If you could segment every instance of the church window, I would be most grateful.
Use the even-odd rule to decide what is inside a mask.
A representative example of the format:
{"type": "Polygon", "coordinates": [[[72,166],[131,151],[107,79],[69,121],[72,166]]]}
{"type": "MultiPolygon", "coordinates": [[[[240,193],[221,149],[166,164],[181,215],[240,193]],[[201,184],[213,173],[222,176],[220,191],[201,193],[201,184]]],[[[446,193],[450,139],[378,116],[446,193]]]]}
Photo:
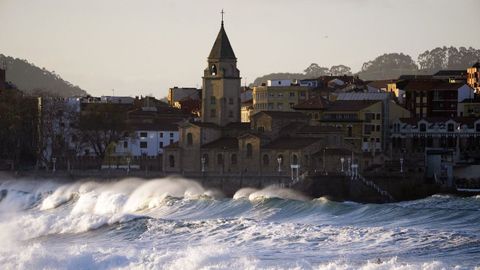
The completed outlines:
{"type": "Polygon", "coordinates": [[[268,166],[269,164],[269,157],[266,153],[264,156],[263,154],[263,165],[268,166]]]}
{"type": "Polygon", "coordinates": [[[187,136],[187,145],[191,146],[193,143],[193,137],[192,133],[188,133],[187,136]]]}
{"type": "Polygon", "coordinates": [[[217,157],[217,164],[219,165],[223,165],[223,155],[222,154],[218,154],[217,157]]]}
{"type": "Polygon", "coordinates": [[[170,155],[169,158],[169,165],[171,168],[175,167],[175,157],[172,155],[170,155]]]}
{"type": "Polygon", "coordinates": [[[246,146],[246,154],[247,158],[251,158],[253,154],[252,144],[248,143],[246,146]]]}
{"type": "Polygon", "coordinates": [[[216,104],[216,98],[213,96],[211,96],[210,100],[210,104],[212,104],[212,105],[216,104]]]}
{"type": "Polygon", "coordinates": [[[210,68],[211,75],[215,76],[217,73],[217,69],[215,65],[213,63],[210,68]]]}
{"type": "Polygon", "coordinates": [[[213,117],[211,118],[216,117],[216,110],[215,109],[211,109],[210,116],[213,117]]]}
{"type": "Polygon", "coordinates": [[[298,165],[298,159],[297,155],[294,154],[292,157],[292,164],[296,165],[297,163],[298,165]]]}
{"type": "Polygon", "coordinates": [[[236,165],[237,163],[237,155],[236,154],[232,154],[231,159],[231,163],[232,165],[236,165]]]}

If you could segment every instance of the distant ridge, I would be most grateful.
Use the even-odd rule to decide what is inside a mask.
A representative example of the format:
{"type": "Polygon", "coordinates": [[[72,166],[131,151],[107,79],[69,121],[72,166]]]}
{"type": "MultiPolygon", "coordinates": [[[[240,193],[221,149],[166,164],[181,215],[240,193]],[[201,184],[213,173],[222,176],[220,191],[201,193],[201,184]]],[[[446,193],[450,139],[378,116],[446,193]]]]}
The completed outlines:
{"type": "Polygon", "coordinates": [[[28,94],[40,94],[44,95],[65,97],[80,96],[86,96],[87,92],[79,87],[74,85],[69,82],[64,80],[57,74],[53,71],[50,71],[44,68],[40,68],[26,60],[11,57],[0,54],[0,67],[4,68],[6,66],[7,70],[6,79],[18,87],[18,89],[28,94]]]}

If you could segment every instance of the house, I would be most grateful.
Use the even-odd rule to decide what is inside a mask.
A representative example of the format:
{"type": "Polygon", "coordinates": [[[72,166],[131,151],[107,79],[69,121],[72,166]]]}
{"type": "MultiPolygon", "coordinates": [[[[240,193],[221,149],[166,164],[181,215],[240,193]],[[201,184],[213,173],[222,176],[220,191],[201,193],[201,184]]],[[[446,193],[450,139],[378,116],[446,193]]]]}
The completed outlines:
{"type": "Polygon", "coordinates": [[[455,117],[457,114],[457,107],[458,103],[466,99],[474,97],[474,89],[465,83],[451,83],[441,80],[411,80],[406,83],[402,90],[405,90],[405,108],[418,117],[455,117]]]}
{"type": "Polygon", "coordinates": [[[176,87],[169,88],[168,93],[167,100],[168,98],[168,104],[171,106],[175,106],[176,103],[185,100],[200,100],[201,96],[201,89],[199,89],[191,87],[178,87],[174,86],[176,87]]]}
{"type": "Polygon", "coordinates": [[[474,89],[476,94],[480,94],[480,62],[477,62],[469,68],[467,70],[467,84],[471,86],[474,89]]]}
{"type": "Polygon", "coordinates": [[[253,90],[253,113],[256,113],[260,111],[293,111],[294,106],[306,100],[310,97],[314,87],[307,86],[303,86],[296,84],[292,84],[292,80],[269,80],[266,86],[256,86],[253,90]]]}

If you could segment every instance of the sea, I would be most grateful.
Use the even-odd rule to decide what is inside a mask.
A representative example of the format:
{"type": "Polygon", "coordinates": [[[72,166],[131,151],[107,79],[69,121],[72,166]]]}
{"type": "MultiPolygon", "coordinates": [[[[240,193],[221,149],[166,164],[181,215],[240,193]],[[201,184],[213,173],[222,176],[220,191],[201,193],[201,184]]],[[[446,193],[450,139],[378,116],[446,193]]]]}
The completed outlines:
{"type": "Polygon", "coordinates": [[[273,186],[262,189],[245,188],[238,190],[233,198],[224,197],[220,191],[206,189],[196,182],[177,177],[148,180],[132,178],[105,182],[94,179],[78,181],[11,179],[4,177],[0,182],[0,269],[430,269],[480,269],[480,196],[460,197],[449,195],[436,195],[420,200],[381,204],[365,204],[347,201],[341,202],[332,201],[327,198],[309,198],[292,190],[273,186]]]}

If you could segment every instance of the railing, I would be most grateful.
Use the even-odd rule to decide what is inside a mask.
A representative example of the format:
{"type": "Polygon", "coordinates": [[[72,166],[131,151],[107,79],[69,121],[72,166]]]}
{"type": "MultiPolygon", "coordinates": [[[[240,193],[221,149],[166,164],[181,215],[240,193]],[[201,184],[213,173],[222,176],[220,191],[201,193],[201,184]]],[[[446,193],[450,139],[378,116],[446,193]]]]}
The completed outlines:
{"type": "Polygon", "coordinates": [[[368,187],[370,187],[376,191],[379,194],[384,197],[388,198],[389,201],[395,201],[395,200],[391,194],[384,190],[372,181],[368,180],[365,179],[362,175],[358,174],[357,173],[356,177],[352,177],[352,180],[358,179],[359,180],[365,185],[368,187]]]}

